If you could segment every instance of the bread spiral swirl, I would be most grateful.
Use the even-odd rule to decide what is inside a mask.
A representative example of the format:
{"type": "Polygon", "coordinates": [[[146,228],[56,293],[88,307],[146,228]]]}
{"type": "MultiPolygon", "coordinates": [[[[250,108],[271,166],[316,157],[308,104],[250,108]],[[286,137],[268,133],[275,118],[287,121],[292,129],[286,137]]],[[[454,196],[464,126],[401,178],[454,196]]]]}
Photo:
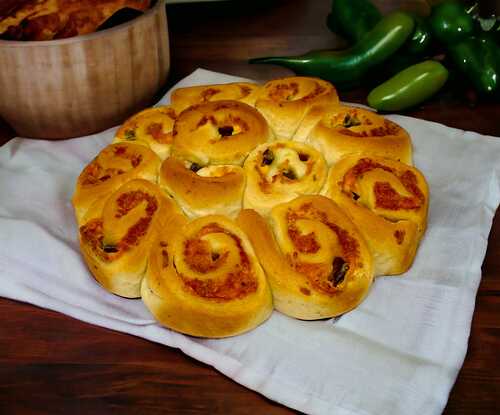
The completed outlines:
{"type": "Polygon", "coordinates": [[[254,209],[262,215],[267,215],[276,204],[289,201],[300,195],[319,193],[325,181],[327,174],[327,166],[322,155],[317,150],[305,144],[289,141],[279,141],[260,145],[249,155],[244,164],[245,171],[247,178],[247,184],[244,195],[244,208],[254,209]]]}
{"type": "Polygon", "coordinates": [[[170,148],[173,140],[172,133],[174,123],[177,117],[174,109],[170,106],[160,106],[146,109],[138,113],[127,119],[117,132],[114,142],[131,142],[148,146],[152,150],[163,160],[170,155],[170,148]]]}
{"type": "Polygon", "coordinates": [[[379,157],[363,155],[350,155],[338,162],[331,170],[325,186],[325,194],[339,204],[357,225],[360,231],[366,239],[374,256],[375,275],[387,275],[403,273],[411,266],[420,240],[426,228],[429,193],[428,186],[422,173],[415,168],[393,160],[379,157]]]}
{"type": "Polygon", "coordinates": [[[174,126],[174,140],[171,154],[176,157],[194,162],[202,166],[210,164],[232,164],[241,165],[249,152],[259,144],[269,141],[273,138],[272,132],[262,115],[252,107],[241,102],[222,100],[199,105],[191,107],[181,113],[174,126]]]}
{"type": "Polygon", "coordinates": [[[252,106],[254,105],[258,93],[259,93],[261,86],[257,84],[248,82],[237,82],[233,83],[195,86],[180,88],[174,90],[171,97],[172,105],[179,113],[191,106],[205,103],[213,101],[228,100],[232,100],[239,101],[252,106]]]}
{"type": "Polygon", "coordinates": [[[191,218],[212,214],[222,214],[234,218],[241,208],[246,179],[243,167],[231,165],[219,165],[203,167],[171,157],[162,163],[159,179],[160,187],[172,195],[186,214],[191,218]]]}
{"type": "Polygon", "coordinates": [[[311,109],[303,120],[293,139],[297,141],[308,143],[323,153],[329,165],[333,164],[345,155],[353,153],[365,153],[393,159],[412,165],[412,151],[410,137],[404,129],[395,123],[371,111],[360,108],[341,105],[318,105],[311,109]]]}
{"type": "Polygon", "coordinates": [[[275,307],[278,311],[296,318],[310,320],[336,316],[346,312],[357,306],[367,294],[373,279],[372,259],[365,241],[355,226],[333,201],[323,196],[313,195],[299,197],[290,202],[278,205],[271,212],[271,223],[269,227],[265,220],[253,210],[242,210],[238,218],[238,223],[247,232],[271,285],[275,307]]]}
{"type": "Polygon", "coordinates": [[[324,104],[338,104],[339,100],[336,90],[333,85],[326,81],[317,78],[296,76],[272,80],[264,84],[260,93],[255,103],[255,107],[261,112],[269,123],[277,138],[286,140],[291,139],[303,118],[307,112],[313,105],[324,104]]]}
{"type": "Polygon", "coordinates": [[[117,143],[105,147],[83,170],[78,178],[75,191],[72,200],[77,220],[80,225],[83,217],[94,202],[106,197],[126,182],[136,178],[140,178],[156,182],[161,161],[157,155],[150,149],[142,145],[127,143],[117,143]]]}
{"type": "Polygon", "coordinates": [[[80,249],[87,264],[95,279],[109,291],[118,295],[131,298],[140,297],[140,284],[146,269],[148,253],[151,248],[154,238],[163,218],[168,217],[178,210],[174,202],[163,194],[155,184],[142,179],[135,179],[126,183],[108,197],[101,200],[94,204],[85,216],[79,230],[80,249]]]}
{"type": "Polygon", "coordinates": [[[184,216],[176,215],[162,231],[151,252],[147,275],[142,284],[142,300],[160,323],[177,331],[195,336],[212,337],[225,337],[239,334],[254,328],[268,318],[272,311],[272,297],[264,273],[244,232],[231,220],[223,216],[211,215],[188,222],[184,216]]]}

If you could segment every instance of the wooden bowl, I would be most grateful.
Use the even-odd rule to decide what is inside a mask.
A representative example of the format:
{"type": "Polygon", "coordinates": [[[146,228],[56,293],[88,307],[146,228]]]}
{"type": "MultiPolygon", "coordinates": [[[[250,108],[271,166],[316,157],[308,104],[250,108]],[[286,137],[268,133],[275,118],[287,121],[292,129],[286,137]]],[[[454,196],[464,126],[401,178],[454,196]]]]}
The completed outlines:
{"type": "Polygon", "coordinates": [[[82,136],[100,131],[120,123],[130,115],[151,104],[154,96],[165,85],[170,65],[169,44],[165,0],[159,0],[153,7],[137,18],[112,28],[86,35],[52,41],[12,41],[0,40],[0,114],[16,131],[21,136],[34,138],[57,139],[82,136]]]}

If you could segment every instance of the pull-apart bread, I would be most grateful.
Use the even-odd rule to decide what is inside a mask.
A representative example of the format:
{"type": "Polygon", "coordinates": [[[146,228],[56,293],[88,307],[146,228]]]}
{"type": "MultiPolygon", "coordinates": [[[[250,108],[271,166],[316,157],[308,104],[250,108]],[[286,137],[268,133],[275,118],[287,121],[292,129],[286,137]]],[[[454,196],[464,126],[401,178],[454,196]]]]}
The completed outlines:
{"type": "Polygon", "coordinates": [[[248,82],[187,87],[173,90],[171,105],[146,109],[126,120],[117,132],[113,143],[102,150],[83,170],[77,182],[73,199],[82,254],[93,276],[107,291],[125,297],[140,297],[159,323],[173,330],[195,336],[216,338],[242,334],[265,322],[274,309],[293,318],[308,320],[335,317],[356,308],[368,294],[376,276],[402,274],[410,268],[427,225],[429,190],[423,174],[413,165],[411,137],[401,126],[369,110],[341,105],[334,86],[318,78],[291,77],[272,80],[262,85],[248,82]]]}

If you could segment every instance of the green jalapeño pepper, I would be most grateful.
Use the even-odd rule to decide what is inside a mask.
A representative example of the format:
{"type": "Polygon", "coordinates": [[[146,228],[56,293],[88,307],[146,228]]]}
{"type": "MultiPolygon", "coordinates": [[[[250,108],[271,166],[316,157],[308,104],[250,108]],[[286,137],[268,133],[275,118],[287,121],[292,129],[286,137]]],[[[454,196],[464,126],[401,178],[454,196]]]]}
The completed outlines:
{"type": "Polygon", "coordinates": [[[346,38],[353,43],[357,42],[381,20],[382,16],[378,9],[368,0],[332,0],[331,12],[327,18],[327,25],[331,31],[341,36],[346,38]]]}
{"type": "Polygon", "coordinates": [[[426,20],[415,14],[411,14],[415,21],[415,27],[413,33],[406,43],[404,49],[403,47],[403,52],[414,55],[421,56],[427,52],[431,44],[432,39],[431,35],[431,31],[429,25],[426,20]]]}
{"type": "Polygon", "coordinates": [[[467,77],[474,87],[477,92],[486,96],[491,96],[500,93],[500,48],[492,38],[487,34],[479,34],[470,37],[454,45],[450,45],[448,49],[449,56],[458,69],[467,77]]]}
{"type": "Polygon", "coordinates": [[[407,109],[419,104],[434,95],[445,83],[448,77],[448,72],[446,68],[438,62],[432,60],[428,60],[418,64],[408,67],[384,83],[372,90],[367,97],[368,104],[375,109],[383,111],[397,111],[407,109]]]}
{"type": "Polygon", "coordinates": [[[372,68],[382,63],[402,46],[413,31],[414,21],[412,17],[406,13],[400,12],[394,12],[387,15],[355,45],[345,50],[330,50],[312,51],[300,56],[253,58],[248,61],[252,63],[276,64],[289,68],[299,75],[316,76],[334,83],[340,89],[345,89],[357,85],[368,72],[372,68]]]}
{"type": "Polygon", "coordinates": [[[452,44],[460,41],[466,38],[473,33],[474,27],[474,21],[472,16],[467,11],[465,6],[462,2],[455,0],[446,0],[433,7],[429,19],[430,25],[434,36],[442,43],[446,45],[452,44]]]}

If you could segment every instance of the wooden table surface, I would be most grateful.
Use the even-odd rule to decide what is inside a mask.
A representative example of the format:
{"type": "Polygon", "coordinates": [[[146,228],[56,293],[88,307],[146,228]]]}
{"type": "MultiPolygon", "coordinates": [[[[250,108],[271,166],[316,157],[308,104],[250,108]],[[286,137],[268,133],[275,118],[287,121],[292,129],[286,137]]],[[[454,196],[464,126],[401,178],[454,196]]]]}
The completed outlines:
{"type": "MultiPolygon", "coordinates": [[[[285,414],[294,412],[239,385],[211,368],[188,357],[179,351],[138,338],[87,324],[61,314],[7,299],[0,300],[0,414],[102,414],[106,413],[155,414],[285,414]]],[[[279,67],[250,65],[246,62],[249,57],[300,53],[309,49],[326,48],[343,45],[342,40],[329,32],[324,22],[331,0],[263,1],[235,1],[207,4],[181,4],[168,6],[172,55],[172,66],[169,81],[171,85],[198,67],[249,77],[261,81],[291,73],[279,67]]],[[[483,268],[483,278],[478,292],[467,356],[444,413],[448,415],[491,415],[500,413],[500,273],[500,218],[496,215],[483,268]]],[[[481,133],[500,136],[500,105],[490,103],[478,103],[474,107],[456,87],[448,87],[429,102],[406,114],[481,133]]],[[[396,8],[423,8],[421,1],[377,1],[383,12],[396,8]]],[[[341,95],[344,100],[364,102],[367,90],[358,89],[341,95]]],[[[14,134],[5,123],[0,123],[0,144],[9,140],[14,134]]]]}

